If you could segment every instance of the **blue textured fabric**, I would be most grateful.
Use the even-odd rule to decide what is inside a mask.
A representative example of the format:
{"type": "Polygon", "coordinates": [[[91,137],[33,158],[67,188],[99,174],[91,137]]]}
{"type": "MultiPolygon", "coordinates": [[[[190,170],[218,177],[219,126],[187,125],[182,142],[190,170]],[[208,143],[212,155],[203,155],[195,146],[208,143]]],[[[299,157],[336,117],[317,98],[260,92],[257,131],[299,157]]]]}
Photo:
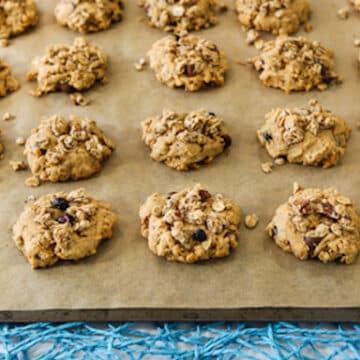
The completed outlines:
{"type": "Polygon", "coordinates": [[[41,323],[22,325],[0,324],[0,359],[36,359],[40,360],[65,359],[200,359],[269,359],[273,360],[304,359],[329,360],[342,359],[346,360],[360,359],[360,324],[299,324],[280,322],[267,324],[229,323],[110,323],[106,324],[72,323],[61,324],[41,323]]]}

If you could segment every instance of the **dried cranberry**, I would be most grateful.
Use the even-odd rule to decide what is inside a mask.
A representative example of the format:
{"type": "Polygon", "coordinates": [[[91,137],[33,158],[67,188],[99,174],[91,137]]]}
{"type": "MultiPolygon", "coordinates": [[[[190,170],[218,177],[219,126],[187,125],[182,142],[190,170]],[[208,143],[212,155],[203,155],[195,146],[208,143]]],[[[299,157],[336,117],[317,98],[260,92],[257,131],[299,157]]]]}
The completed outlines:
{"type": "Polygon", "coordinates": [[[262,134],[264,139],[268,142],[269,142],[274,139],[273,138],[267,131],[266,131],[265,130],[262,134]]]}
{"type": "Polygon", "coordinates": [[[207,238],[207,236],[204,230],[200,229],[196,229],[198,230],[194,231],[193,235],[192,235],[194,240],[199,241],[205,241],[207,238]]]}
{"type": "Polygon", "coordinates": [[[195,66],[192,64],[187,64],[185,67],[185,75],[190,77],[194,76],[195,72],[195,66]]]}
{"type": "Polygon", "coordinates": [[[76,89],[70,85],[66,83],[57,83],[56,88],[57,91],[63,92],[68,94],[72,93],[76,91],[76,89]]]}
{"type": "Polygon", "coordinates": [[[67,213],[64,213],[64,214],[58,217],[57,222],[61,224],[68,223],[73,224],[75,220],[75,218],[71,215],[67,213]]]}
{"type": "Polygon", "coordinates": [[[69,207],[69,203],[65,198],[59,197],[57,197],[53,199],[52,204],[54,207],[62,211],[64,211],[69,207]]]}
{"type": "Polygon", "coordinates": [[[206,190],[202,189],[200,190],[199,191],[199,196],[200,194],[201,201],[205,201],[211,197],[211,194],[206,190]]]}
{"type": "Polygon", "coordinates": [[[226,134],[222,136],[222,137],[224,141],[224,146],[225,148],[229,147],[232,143],[232,138],[228,135],[226,134]]]}
{"type": "Polygon", "coordinates": [[[320,242],[321,242],[322,238],[323,237],[318,237],[304,236],[304,240],[305,242],[309,248],[309,252],[312,257],[313,254],[315,249],[320,242]]]}

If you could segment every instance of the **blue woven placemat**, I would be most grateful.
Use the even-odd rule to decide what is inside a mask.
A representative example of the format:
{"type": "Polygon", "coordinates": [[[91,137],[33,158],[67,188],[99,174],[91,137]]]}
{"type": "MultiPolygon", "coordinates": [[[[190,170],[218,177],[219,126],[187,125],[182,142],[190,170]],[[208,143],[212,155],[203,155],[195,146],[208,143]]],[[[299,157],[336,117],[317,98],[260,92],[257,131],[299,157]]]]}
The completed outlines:
{"type": "Polygon", "coordinates": [[[314,359],[360,359],[360,324],[297,324],[284,322],[265,324],[231,323],[151,323],[109,323],[105,324],[73,323],[60,324],[40,323],[21,325],[0,324],[0,359],[36,359],[40,360],[61,359],[201,359],[314,359]]]}

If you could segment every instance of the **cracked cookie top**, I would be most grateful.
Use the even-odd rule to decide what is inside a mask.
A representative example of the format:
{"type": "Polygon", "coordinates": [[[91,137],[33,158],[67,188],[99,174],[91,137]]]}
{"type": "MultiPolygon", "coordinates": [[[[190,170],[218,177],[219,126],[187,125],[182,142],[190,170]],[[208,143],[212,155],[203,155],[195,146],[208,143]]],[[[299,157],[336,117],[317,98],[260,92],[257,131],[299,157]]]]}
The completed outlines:
{"type": "Polygon", "coordinates": [[[189,263],[193,263],[197,261],[228,256],[232,250],[238,246],[239,226],[241,221],[240,214],[240,208],[230,199],[224,197],[220,194],[211,194],[202,184],[197,184],[182,191],[165,194],[153,193],[140,208],[141,228],[142,235],[148,239],[148,244],[151,251],[158,256],[164,257],[168,260],[189,263]]]}
{"type": "Polygon", "coordinates": [[[294,33],[298,31],[301,24],[306,22],[309,18],[311,13],[311,9],[308,0],[236,0],[236,8],[240,22],[248,29],[252,29],[270,32],[276,35],[286,35],[294,33]]]}
{"type": "Polygon", "coordinates": [[[109,158],[115,147],[112,141],[106,137],[101,129],[99,129],[95,121],[74,116],[72,116],[68,119],[56,115],[42,120],[38,128],[34,129],[29,137],[26,141],[24,153],[27,157],[28,162],[33,175],[44,181],[59,182],[59,181],[76,180],[90,177],[101,170],[102,163],[109,158]]]}
{"type": "Polygon", "coordinates": [[[89,44],[85,39],[80,37],[75,39],[73,45],[60,44],[49,47],[45,56],[35,58],[32,64],[32,68],[28,75],[28,80],[32,81],[36,79],[38,88],[33,91],[33,95],[38,96],[51,92],[62,91],[60,92],[71,93],[77,91],[84,91],[94,85],[96,81],[100,81],[104,79],[108,61],[107,56],[101,49],[94,45],[89,44]]]}
{"type": "Polygon", "coordinates": [[[94,254],[101,241],[112,237],[112,228],[118,217],[110,210],[110,205],[101,202],[87,195],[83,188],[67,193],[61,192],[42,196],[33,203],[28,205],[22,213],[13,228],[13,238],[17,246],[27,259],[33,268],[42,268],[51,266],[59,260],[77,260],[94,254]]]}
{"type": "Polygon", "coordinates": [[[205,164],[210,162],[217,156],[223,152],[225,148],[231,145],[231,139],[225,126],[223,121],[213,113],[203,110],[197,110],[186,113],[180,113],[168,110],[164,110],[162,114],[158,116],[148,118],[142,124],[143,133],[142,137],[144,141],[151,149],[151,158],[156,161],[163,162],[168,166],[180,170],[186,170],[199,168],[201,164],[205,164]]]}
{"type": "Polygon", "coordinates": [[[69,27],[72,30],[82,33],[96,32],[108,29],[112,24],[121,20],[124,6],[124,0],[60,0],[55,8],[55,16],[59,24],[69,27]]]}
{"type": "Polygon", "coordinates": [[[294,193],[285,204],[281,205],[277,210],[275,215],[268,227],[269,234],[283,250],[294,253],[295,256],[302,260],[312,258],[317,258],[323,262],[328,262],[336,260],[348,264],[354,262],[360,250],[360,219],[355,205],[352,200],[342,195],[336,190],[331,188],[323,190],[314,188],[303,189],[296,184],[294,185],[294,193]]]}
{"type": "Polygon", "coordinates": [[[345,151],[346,145],[351,133],[351,129],[347,125],[345,121],[323,107],[315,100],[309,101],[309,108],[297,107],[290,109],[274,109],[265,116],[265,124],[258,130],[257,135],[260,142],[267,150],[271,157],[276,158],[281,157],[292,163],[320,166],[327,168],[336,165],[345,151]]]}
{"type": "Polygon", "coordinates": [[[9,93],[16,91],[19,87],[18,81],[12,76],[10,67],[3,61],[0,58],[0,97],[4,97],[5,96],[9,93]]]}
{"type": "Polygon", "coordinates": [[[145,9],[149,25],[153,27],[159,28],[167,32],[182,33],[190,31],[196,31],[203,28],[207,28],[217,23],[216,13],[217,5],[215,0],[139,0],[139,6],[145,9]]]}
{"type": "Polygon", "coordinates": [[[35,2],[32,0],[2,0],[0,3],[0,38],[7,39],[13,36],[19,35],[24,32],[29,28],[36,25],[38,22],[38,18],[36,6],[35,2]]]}
{"type": "Polygon", "coordinates": [[[157,79],[171,88],[183,87],[187,91],[197,91],[203,87],[212,85],[217,86],[223,85],[225,80],[224,76],[227,69],[227,62],[224,53],[211,41],[192,35],[178,36],[172,35],[163,38],[155,42],[148,53],[150,61],[150,66],[154,71],[157,79]]]}
{"type": "Polygon", "coordinates": [[[318,41],[311,41],[301,37],[279,37],[275,40],[269,41],[265,43],[260,55],[250,60],[254,67],[259,73],[259,77],[265,86],[279,88],[288,93],[292,91],[308,91],[314,88],[321,90],[326,89],[330,84],[342,81],[341,78],[334,70],[335,65],[333,51],[323,46],[318,41]]]}

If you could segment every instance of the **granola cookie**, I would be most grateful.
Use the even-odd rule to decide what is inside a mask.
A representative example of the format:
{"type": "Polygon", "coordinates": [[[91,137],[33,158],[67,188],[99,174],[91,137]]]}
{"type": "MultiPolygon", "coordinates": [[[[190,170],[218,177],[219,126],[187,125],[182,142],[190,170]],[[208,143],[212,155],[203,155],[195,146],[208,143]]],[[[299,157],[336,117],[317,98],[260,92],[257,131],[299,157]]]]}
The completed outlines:
{"type": "Polygon", "coordinates": [[[360,11],[360,0],[349,0],[351,5],[353,5],[353,6],[355,9],[360,11]]]}
{"type": "Polygon", "coordinates": [[[285,109],[277,108],[265,115],[266,122],[257,132],[258,139],[263,146],[265,146],[270,156],[276,159],[283,158],[292,163],[320,166],[324,168],[328,168],[336,165],[345,151],[346,145],[351,133],[351,129],[347,125],[345,121],[335,115],[330,111],[325,109],[315,100],[309,101],[309,108],[303,108],[296,107],[292,109],[285,109]]]}
{"type": "Polygon", "coordinates": [[[88,44],[84,38],[76,38],[73,45],[58,44],[49,47],[45,56],[35,58],[32,64],[32,68],[28,75],[28,80],[32,81],[36,80],[38,87],[33,91],[33,95],[38,96],[52,92],[61,91],[61,92],[70,93],[77,91],[83,91],[88,89],[98,81],[104,80],[108,61],[105,53],[97,46],[88,44]]]}
{"type": "Polygon", "coordinates": [[[36,25],[38,22],[38,18],[36,5],[33,0],[4,0],[0,2],[0,38],[5,39],[18,35],[24,32],[29,28],[36,25]]]}
{"type": "Polygon", "coordinates": [[[155,255],[164,257],[168,260],[189,263],[228,256],[232,250],[238,246],[239,228],[241,220],[240,209],[231,199],[225,198],[220,194],[211,195],[203,185],[198,184],[179,192],[174,192],[167,194],[153,193],[140,208],[141,228],[142,235],[148,239],[148,246],[155,255]]]}
{"type": "Polygon", "coordinates": [[[55,8],[55,17],[60,25],[69,27],[72,30],[82,33],[96,32],[108,29],[112,24],[121,20],[123,12],[124,4],[124,0],[60,0],[55,8]]]}
{"type": "Polygon", "coordinates": [[[0,97],[4,97],[5,96],[9,93],[16,91],[19,87],[18,81],[12,76],[10,67],[3,61],[0,58],[0,97]]]}
{"type": "Polygon", "coordinates": [[[216,15],[217,5],[215,0],[143,0],[139,0],[139,6],[145,9],[149,21],[149,25],[153,27],[159,28],[167,32],[182,33],[190,31],[196,31],[203,28],[207,28],[217,23],[217,19],[216,15]]]}
{"type": "Polygon", "coordinates": [[[223,120],[217,117],[214,113],[203,110],[197,110],[186,113],[180,113],[172,111],[164,110],[162,114],[158,116],[148,118],[142,124],[142,139],[151,149],[151,158],[156,161],[165,163],[168,166],[177,170],[186,170],[199,168],[200,165],[209,163],[231,145],[231,139],[225,126],[223,120]]]}
{"type": "Polygon", "coordinates": [[[294,33],[298,31],[301,24],[306,22],[309,18],[311,13],[311,9],[308,0],[236,0],[236,8],[240,22],[248,29],[252,29],[270,32],[276,35],[280,34],[285,35],[294,33]]]}
{"type": "Polygon", "coordinates": [[[83,188],[67,193],[62,192],[45,195],[26,207],[19,217],[13,228],[13,238],[18,248],[24,255],[33,268],[43,268],[51,266],[60,260],[77,260],[95,254],[100,242],[105,239],[109,239],[112,235],[112,228],[118,217],[110,210],[110,205],[101,202],[87,195],[83,188]]]}
{"type": "Polygon", "coordinates": [[[150,61],[150,66],[154,71],[157,79],[171,88],[184,87],[186,91],[196,91],[206,86],[211,85],[220,86],[224,84],[224,78],[227,67],[227,62],[224,53],[212,42],[198,37],[194,35],[188,35],[182,36],[172,35],[163,38],[154,43],[148,54],[150,61]]]}
{"type": "Polygon", "coordinates": [[[32,130],[32,133],[26,141],[24,153],[26,155],[29,166],[33,174],[41,180],[55,182],[88,178],[100,171],[104,161],[108,159],[112,153],[115,147],[111,140],[106,137],[95,121],[74,116],[71,116],[68,120],[60,116],[55,116],[42,120],[38,128],[32,130]]]}
{"type": "Polygon", "coordinates": [[[334,70],[334,56],[333,52],[316,41],[311,41],[301,37],[279,37],[275,40],[266,42],[260,55],[249,60],[259,73],[260,80],[268,87],[279,88],[288,93],[292,91],[308,91],[314,88],[321,90],[326,89],[330,84],[342,81],[341,78],[334,70]]]}
{"type": "Polygon", "coordinates": [[[303,189],[296,184],[294,185],[294,194],[288,200],[277,209],[274,217],[267,228],[269,235],[274,239],[275,243],[285,251],[293,253],[297,258],[304,260],[312,258],[316,258],[325,263],[336,260],[346,264],[350,264],[354,262],[360,250],[360,219],[355,205],[349,198],[342,196],[339,192],[332,188],[323,190],[311,188],[303,189]]]}

